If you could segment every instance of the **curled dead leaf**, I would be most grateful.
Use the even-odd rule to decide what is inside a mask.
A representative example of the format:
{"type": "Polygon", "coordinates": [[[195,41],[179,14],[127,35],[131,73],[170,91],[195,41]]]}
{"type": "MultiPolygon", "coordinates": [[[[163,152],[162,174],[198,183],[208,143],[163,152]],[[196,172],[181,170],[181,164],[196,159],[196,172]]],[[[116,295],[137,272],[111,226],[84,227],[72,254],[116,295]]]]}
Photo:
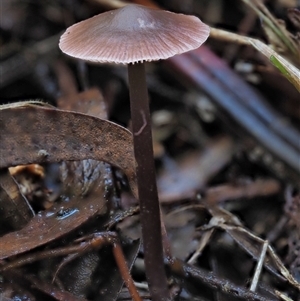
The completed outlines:
{"type": "Polygon", "coordinates": [[[0,137],[1,145],[0,168],[4,168],[23,164],[68,161],[74,161],[86,159],[92,159],[107,162],[123,170],[127,177],[133,193],[137,197],[137,190],[135,176],[135,162],[133,150],[132,135],[128,130],[114,123],[91,116],[83,114],[38,106],[30,104],[23,103],[19,105],[9,106],[0,106],[0,137]]]}

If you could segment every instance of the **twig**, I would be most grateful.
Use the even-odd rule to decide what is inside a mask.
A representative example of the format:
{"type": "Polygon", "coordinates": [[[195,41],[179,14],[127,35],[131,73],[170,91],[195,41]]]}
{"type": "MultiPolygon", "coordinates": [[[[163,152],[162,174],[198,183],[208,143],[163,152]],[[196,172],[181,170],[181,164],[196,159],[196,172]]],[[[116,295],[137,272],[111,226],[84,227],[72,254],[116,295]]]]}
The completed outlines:
{"type": "Polygon", "coordinates": [[[236,43],[242,45],[252,46],[253,47],[267,57],[270,62],[277,68],[278,68],[283,75],[294,85],[296,89],[300,92],[300,84],[299,80],[300,76],[300,71],[292,64],[266,44],[257,39],[252,38],[240,35],[219,29],[211,28],[210,37],[220,40],[228,42],[236,43]]]}
{"type": "Polygon", "coordinates": [[[63,266],[73,260],[77,257],[91,250],[98,249],[104,245],[111,244],[113,248],[113,252],[116,263],[118,267],[123,280],[129,291],[133,300],[136,301],[140,301],[142,300],[139,295],[133,281],[124,255],[118,238],[115,232],[103,232],[95,233],[86,237],[83,237],[77,240],[77,244],[70,246],[60,248],[53,250],[49,250],[32,253],[20,257],[9,263],[5,265],[0,266],[0,272],[2,272],[27,264],[31,263],[35,261],[45,259],[51,257],[56,257],[60,256],[69,255],[62,262],[58,267],[55,273],[54,277],[55,279],[56,275],[63,266]],[[88,238],[87,242],[84,240],[88,238]]]}
{"type": "Polygon", "coordinates": [[[250,290],[251,291],[256,291],[256,289],[259,279],[262,269],[266,254],[266,253],[268,246],[268,241],[265,241],[263,245],[260,257],[258,262],[257,265],[254,276],[251,283],[250,290]]]}
{"type": "Polygon", "coordinates": [[[235,43],[242,45],[251,45],[248,37],[233,33],[220,29],[215,28],[211,27],[210,30],[210,38],[216,39],[228,42],[235,43]]]}
{"type": "Polygon", "coordinates": [[[210,229],[206,231],[202,237],[198,247],[194,254],[192,256],[188,261],[188,264],[194,264],[199,256],[201,255],[202,251],[207,244],[209,240],[213,234],[214,233],[214,229],[210,229]]]}
{"type": "Polygon", "coordinates": [[[298,62],[299,60],[299,56],[297,48],[295,44],[291,38],[284,32],[276,19],[269,11],[265,5],[259,0],[241,0],[254,10],[257,14],[269,27],[278,38],[285,46],[294,56],[298,57],[298,62]]]}
{"type": "Polygon", "coordinates": [[[287,301],[295,301],[293,300],[284,294],[276,290],[275,292],[277,296],[279,296],[282,300],[287,301]]]}
{"type": "Polygon", "coordinates": [[[199,282],[203,283],[214,290],[218,290],[222,292],[227,295],[241,298],[245,300],[252,301],[274,301],[279,299],[272,299],[263,296],[257,293],[251,291],[247,289],[236,285],[227,280],[219,278],[211,272],[206,271],[202,269],[191,266],[177,259],[171,264],[169,262],[168,266],[172,273],[185,279],[192,279],[199,282]]]}

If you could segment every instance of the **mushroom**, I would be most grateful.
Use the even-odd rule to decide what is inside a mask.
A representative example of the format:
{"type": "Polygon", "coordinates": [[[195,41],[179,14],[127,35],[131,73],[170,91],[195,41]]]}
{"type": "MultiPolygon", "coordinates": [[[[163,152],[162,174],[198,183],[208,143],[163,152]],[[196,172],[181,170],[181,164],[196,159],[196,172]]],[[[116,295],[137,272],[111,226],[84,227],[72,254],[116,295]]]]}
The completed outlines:
{"type": "Polygon", "coordinates": [[[130,4],[122,8],[103,13],[69,27],[61,37],[59,47],[66,54],[86,61],[102,63],[107,62],[111,63],[128,64],[128,71],[134,152],[137,164],[136,171],[138,186],[138,195],[140,203],[140,212],[145,259],[146,271],[150,292],[153,300],[169,300],[165,273],[163,263],[159,208],[152,143],[151,124],[144,62],[154,61],[164,59],[198,48],[209,37],[209,27],[200,21],[197,17],[174,13],[132,4],[130,4]]]}

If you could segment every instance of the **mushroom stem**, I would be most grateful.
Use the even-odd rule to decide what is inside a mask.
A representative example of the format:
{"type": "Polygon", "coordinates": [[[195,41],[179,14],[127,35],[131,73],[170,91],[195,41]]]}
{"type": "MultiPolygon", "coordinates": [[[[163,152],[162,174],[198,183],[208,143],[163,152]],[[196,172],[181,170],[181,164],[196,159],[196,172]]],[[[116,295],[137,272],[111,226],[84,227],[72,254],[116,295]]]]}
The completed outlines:
{"type": "Polygon", "coordinates": [[[152,300],[156,301],[169,300],[169,294],[167,284],[167,280],[163,260],[163,255],[160,214],[154,161],[153,151],[150,114],[147,87],[146,80],[145,67],[144,63],[128,64],[128,72],[130,96],[131,115],[135,157],[137,165],[136,170],[138,189],[138,193],[140,205],[140,217],[142,228],[142,232],[144,251],[145,266],[147,279],[152,300]]]}

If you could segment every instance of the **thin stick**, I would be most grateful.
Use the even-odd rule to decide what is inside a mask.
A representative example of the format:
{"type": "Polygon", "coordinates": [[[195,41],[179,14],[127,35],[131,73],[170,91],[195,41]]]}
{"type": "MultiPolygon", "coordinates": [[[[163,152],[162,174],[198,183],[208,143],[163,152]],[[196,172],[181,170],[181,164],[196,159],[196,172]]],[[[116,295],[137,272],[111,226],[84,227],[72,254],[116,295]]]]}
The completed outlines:
{"type": "Polygon", "coordinates": [[[128,289],[131,296],[134,301],[142,301],[137,291],[136,287],[130,274],[130,272],[128,266],[127,266],[125,257],[119,243],[117,242],[113,244],[113,254],[120,272],[127,288],[128,289]]]}
{"type": "Polygon", "coordinates": [[[241,35],[229,32],[224,30],[211,27],[210,30],[210,38],[216,39],[228,42],[235,43],[242,45],[247,45],[252,46],[249,40],[251,39],[251,38],[241,35]]]}
{"type": "Polygon", "coordinates": [[[271,301],[278,300],[273,297],[265,297],[258,293],[249,290],[243,287],[238,286],[231,282],[226,279],[219,278],[211,272],[205,270],[200,268],[196,268],[195,266],[191,266],[176,258],[172,263],[168,263],[168,266],[171,272],[172,273],[184,279],[193,281],[197,282],[198,281],[206,285],[211,289],[220,291],[227,295],[240,298],[244,300],[253,301],[271,301]]]}
{"type": "Polygon", "coordinates": [[[204,248],[207,244],[209,241],[209,240],[214,232],[214,229],[211,229],[204,233],[204,234],[202,238],[197,249],[190,259],[188,260],[188,264],[192,264],[191,265],[196,263],[196,261],[200,255],[201,255],[204,248]]]}
{"type": "MultiPolygon", "coordinates": [[[[298,58],[298,51],[296,46],[292,39],[284,32],[276,19],[270,12],[264,4],[259,0],[250,1],[248,0],[241,0],[245,3],[255,11],[257,15],[261,18],[277,37],[291,52],[292,53],[298,58]]],[[[299,59],[296,60],[299,61],[299,59]]]]}
{"type": "Polygon", "coordinates": [[[111,9],[115,9],[123,7],[127,5],[129,3],[122,2],[124,1],[116,0],[92,0],[92,2],[97,3],[97,4],[105,6],[111,9]]]}
{"type": "Polygon", "coordinates": [[[276,295],[280,297],[282,300],[287,301],[295,301],[284,294],[279,291],[275,290],[276,295]]]}
{"type": "Polygon", "coordinates": [[[116,263],[118,267],[123,280],[131,296],[133,301],[142,301],[132,279],[129,269],[127,265],[126,260],[116,233],[106,231],[108,232],[101,232],[92,234],[87,237],[83,237],[78,240],[79,244],[72,246],[65,247],[57,249],[38,252],[29,254],[21,257],[7,264],[0,267],[0,272],[1,272],[27,264],[31,263],[38,260],[47,259],[53,257],[68,255],[62,262],[57,269],[54,276],[53,280],[55,279],[57,274],[62,267],[79,256],[81,256],[88,251],[101,248],[104,245],[111,244],[113,247],[113,252],[116,263]],[[82,241],[87,238],[89,238],[89,241],[82,241]]]}
{"type": "Polygon", "coordinates": [[[256,291],[257,286],[262,269],[266,254],[266,253],[268,246],[268,241],[265,241],[263,245],[260,257],[256,267],[255,273],[251,283],[250,290],[251,291],[256,291]]]}

